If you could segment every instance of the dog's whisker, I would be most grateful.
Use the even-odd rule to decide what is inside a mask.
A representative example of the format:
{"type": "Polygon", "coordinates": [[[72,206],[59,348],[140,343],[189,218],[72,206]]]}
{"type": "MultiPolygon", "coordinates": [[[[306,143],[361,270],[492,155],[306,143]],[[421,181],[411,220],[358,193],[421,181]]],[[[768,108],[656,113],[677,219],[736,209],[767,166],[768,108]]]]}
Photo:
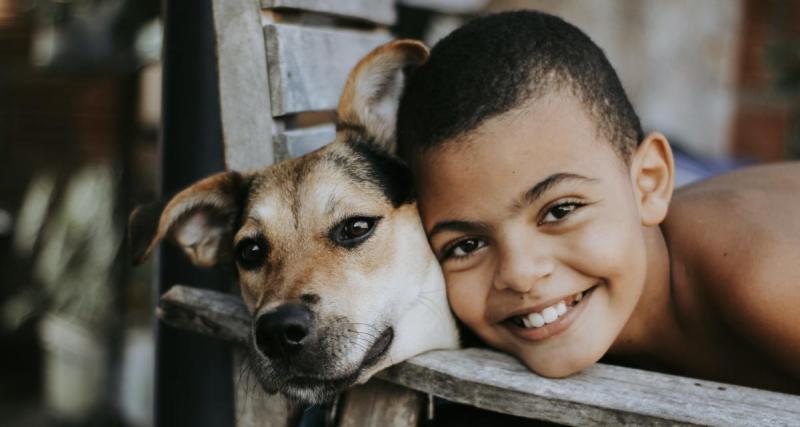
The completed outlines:
{"type": "Polygon", "coordinates": [[[374,334],[362,331],[351,330],[347,330],[353,333],[352,336],[360,337],[364,337],[365,336],[370,338],[374,340],[378,339],[379,335],[374,334]]]}
{"type": "Polygon", "coordinates": [[[358,336],[364,335],[368,336],[373,339],[377,339],[378,337],[378,336],[367,332],[361,331],[352,330],[348,330],[349,332],[353,332],[358,336]]]}
{"type": "Polygon", "coordinates": [[[346,322],[352,325],[360,325],[365,326],[372,329],[377,330],[379,329],[374,325],[368,323],[350,322],[346,322]]]}
{"type": "Polygon", "coordinates": [[[358,339],[358,338],[352,342],[362,344],[370,346],[374,343],[374,340],[358,339]]]}
{"type": "Polygon", "coordinates": [[[424,296],[420,296],[419,301],[421,304],[437,317],[443,316],[447,317],[447,314],[443,312],[441,308],[439,308],[435,302],[424,296]]]}
{"type": "Polygon", "coordinates": [[[378,335],[370,334],[358,334],[354,336],[356,336],[360,338],[369,340],[370,341],[375,341],[379,339],[379,337],[378,335]]]}

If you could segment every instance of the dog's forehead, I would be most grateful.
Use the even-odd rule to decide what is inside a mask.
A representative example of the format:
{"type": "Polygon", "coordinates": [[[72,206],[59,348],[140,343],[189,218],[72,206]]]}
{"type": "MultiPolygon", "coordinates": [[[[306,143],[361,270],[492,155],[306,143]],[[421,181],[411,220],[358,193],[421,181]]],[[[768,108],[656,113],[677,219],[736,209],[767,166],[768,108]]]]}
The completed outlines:
{"type": "Polygon", "coordinates": [[[265,169],[255,177],[251,185],[245,215],[263,221],[274,223],[292,220],[296,222],[305,217],[331,216],[342,211],[374,210],[381,207],[388,208],[406,203],[410,192],[410,182],[405,174],[397,173],[398,166],[389,157],[352,143],[338,143],[330,145],[321,150],[302,157],[277,164],[265,169]]]}

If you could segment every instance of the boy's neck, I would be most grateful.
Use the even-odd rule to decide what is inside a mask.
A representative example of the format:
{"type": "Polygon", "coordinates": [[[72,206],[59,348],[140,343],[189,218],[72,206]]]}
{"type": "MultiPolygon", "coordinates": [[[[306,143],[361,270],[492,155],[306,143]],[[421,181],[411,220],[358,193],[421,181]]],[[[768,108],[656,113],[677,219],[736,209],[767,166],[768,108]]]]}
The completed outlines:
{"type": "Polygon", "coordinates": [[[625,358],[629,356],[642,357],[650,362],[660,363],[665,360],[670,360],[673,352],[682,348],[685,339],[681,331],[673,290],[671,272],[670,254],[661,227],[648,227],[644,230],[647,258],[647,272],[641,296],[631,316],[609,351],[608,355],[625,358]]]}

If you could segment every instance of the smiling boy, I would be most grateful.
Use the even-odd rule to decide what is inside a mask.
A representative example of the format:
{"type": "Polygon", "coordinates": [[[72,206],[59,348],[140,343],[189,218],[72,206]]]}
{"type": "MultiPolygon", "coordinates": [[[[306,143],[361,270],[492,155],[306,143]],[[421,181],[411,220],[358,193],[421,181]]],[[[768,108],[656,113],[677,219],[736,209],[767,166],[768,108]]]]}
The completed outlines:
{"type": "Polygon", "coordinates": [[[477,19],[451,34],[433,49],[429,61],[410,75],[398,111],[398,147],[414,172],[423,224],[446,277],[449,301],[456,316],[488,344],[516,356],[533,371],[552,378],[570,375],[607,356],[635,364],[703,378],[795,392],[800,391],[800,219],[800,165],[790,164],[744,170],[682,189],[673,196],[673,159],[668,141],[658,132],[645,135],[617,77],[601,50],[581,31],[558,18],[535,12],[511,12],[477,19]]]}

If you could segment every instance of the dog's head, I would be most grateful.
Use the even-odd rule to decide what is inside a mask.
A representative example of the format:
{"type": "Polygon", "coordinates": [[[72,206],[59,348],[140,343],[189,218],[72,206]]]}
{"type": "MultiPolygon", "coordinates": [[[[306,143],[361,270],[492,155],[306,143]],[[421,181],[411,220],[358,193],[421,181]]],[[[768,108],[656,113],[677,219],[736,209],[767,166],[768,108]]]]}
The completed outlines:
{"type": "Polygon", "coordinates": [[[394,142],[394,119],[405,67],[419,64],[427,58],[427,48],[415,41],[395,41],[373,51],[353,69],[339,103],[336,141],[315,152],[250,173],[225,172],[203,179],[173,197],[161,212],[136,211],[132,216],[131,226],[135,257],[143,260],[163,237],[175,242],[197,266],[210,266],[226,260],[236,264],[243,298],[252,314],[251,354],[255,372],[266,391],[280,391],[294,399],[309,402],[323,401],[347,386],[364,381],[379,370],[426,350],[457,347],[457,332],[448,307],[440,268],[428,245],[418,215],[408,170],[391,152],[394,142]]]}

